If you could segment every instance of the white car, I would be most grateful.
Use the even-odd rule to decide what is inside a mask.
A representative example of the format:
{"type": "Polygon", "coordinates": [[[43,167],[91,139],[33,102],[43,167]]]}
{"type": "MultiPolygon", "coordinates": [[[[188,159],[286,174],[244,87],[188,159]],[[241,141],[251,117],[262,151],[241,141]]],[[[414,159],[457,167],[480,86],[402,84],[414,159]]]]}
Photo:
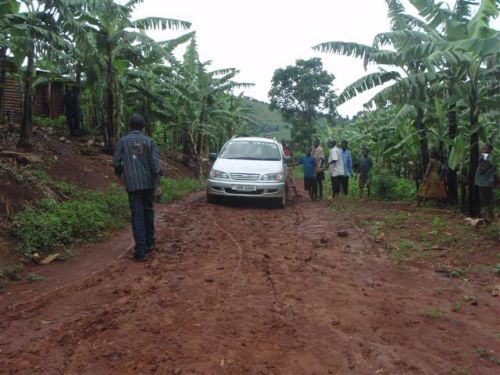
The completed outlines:
{"type": "Polygon", "coordinates": [[[212,157],[215,161],[209,175],[207,187],[207,201],[214,204],[222,197],[241,197],[257,199],[273,199],[279,207],[285,207],[287,200],[286,171],[286,162],[282,145],[273,139],[254,137],[238,137],[230,140],[223,146],[218,156],[212,153],[212,157]]]}

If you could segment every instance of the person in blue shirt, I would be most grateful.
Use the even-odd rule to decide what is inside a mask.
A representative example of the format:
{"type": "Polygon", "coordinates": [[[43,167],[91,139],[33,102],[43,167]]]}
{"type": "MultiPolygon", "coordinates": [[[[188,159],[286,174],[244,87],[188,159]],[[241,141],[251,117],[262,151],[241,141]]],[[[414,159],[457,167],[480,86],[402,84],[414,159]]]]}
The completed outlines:
{"type": "Polygon", "coordinates": [[[129,122],[131,131],[117,142],[113,158],[113,164],[116,174],[123,177],[132,215],[131,219],[135,246],[135,252],[134,259],[140,261],[145,260],[150,252],[155,246],[154,212],[153,206],[156,184],[163,174],[161,167],[156,143],[142,132],[145,126],[145,120],[140,114],[134,114],[129,122]]]}
{"type": "Polygon", "coordinates": [[[311,199],[315,200],[317,196],[316,175],[316,160],[311,154],[311,148],[306,148],[304,157],[303,155],[298,163],[303,165],[304,175],[304,187],[308,194],[311,199]]]}
{"type": "Polygon", "coordinates": [[[348,149],[348,141],[343,140],[341,144],[341,155],[343,163],[344,169],[344,173],[341,180],[341,190],[345,196],[348,194],[349,177],[353,175],[352,162],[352,157],[350,152],[348,149]]]}

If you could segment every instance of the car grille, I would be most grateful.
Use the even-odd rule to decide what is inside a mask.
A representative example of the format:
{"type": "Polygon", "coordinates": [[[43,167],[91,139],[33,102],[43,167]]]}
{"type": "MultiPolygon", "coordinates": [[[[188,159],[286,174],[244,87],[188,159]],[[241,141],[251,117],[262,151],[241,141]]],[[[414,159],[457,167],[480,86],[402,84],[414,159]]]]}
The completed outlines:
{"type": "Polygon", "coordinates": [[[238,196],[247,195],[249,196],[254,195],[262,195],[264,191],[265,190],[260,189],[255,191],[244,191],[246,192],[241,191],[237,191],[230,188],[226,188],[225,191],[226,193],[231,194],[240,195],[238,196]]]}
{"type": "Polygon", "coordinates": [[[237,173],[231,173],[231,177],[233,180],[244,181],[255,181],[259,179],[260,175],[259,174],[255,174],[237,173]]]}

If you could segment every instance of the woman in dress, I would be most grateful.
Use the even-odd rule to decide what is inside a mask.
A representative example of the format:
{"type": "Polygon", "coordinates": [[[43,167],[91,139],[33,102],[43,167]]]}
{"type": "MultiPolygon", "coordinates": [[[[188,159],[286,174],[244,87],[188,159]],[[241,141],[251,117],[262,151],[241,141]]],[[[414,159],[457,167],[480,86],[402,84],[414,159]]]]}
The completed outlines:
{"type": "Polygon", "coordinates": [[[424,201],[428,199],[432,199],[437,201],[440,206],[447,197],[445,186],[441,177],[442,164],[439,160],[439,154],[437,150],[433,150],[425,173],[417,195],[417,204],[420,205],[424,201]]]}

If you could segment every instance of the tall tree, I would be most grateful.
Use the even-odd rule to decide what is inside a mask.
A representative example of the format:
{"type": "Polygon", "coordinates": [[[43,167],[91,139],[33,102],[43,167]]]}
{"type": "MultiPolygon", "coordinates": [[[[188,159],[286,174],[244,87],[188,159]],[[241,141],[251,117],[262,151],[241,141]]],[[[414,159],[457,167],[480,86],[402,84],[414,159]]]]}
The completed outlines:
{"type": "Polygon", "coordinates": [[[270,108],[281,112],[285,119],[292,124],[292,141],[302,147],[305,147],[311,144],[313,135],[315,132],[314,123],[317,118],[319,113],[324,112],[334,113],[336,108],[332,105],[335,95],[332,86],[335,76],[324,70],[322,62],[320,58],[312,58],[308,60],[300,59],[296,61],[295,65],[277,69],[273,74],[271,88],[268,94],[270,99],[270,108]]]}

